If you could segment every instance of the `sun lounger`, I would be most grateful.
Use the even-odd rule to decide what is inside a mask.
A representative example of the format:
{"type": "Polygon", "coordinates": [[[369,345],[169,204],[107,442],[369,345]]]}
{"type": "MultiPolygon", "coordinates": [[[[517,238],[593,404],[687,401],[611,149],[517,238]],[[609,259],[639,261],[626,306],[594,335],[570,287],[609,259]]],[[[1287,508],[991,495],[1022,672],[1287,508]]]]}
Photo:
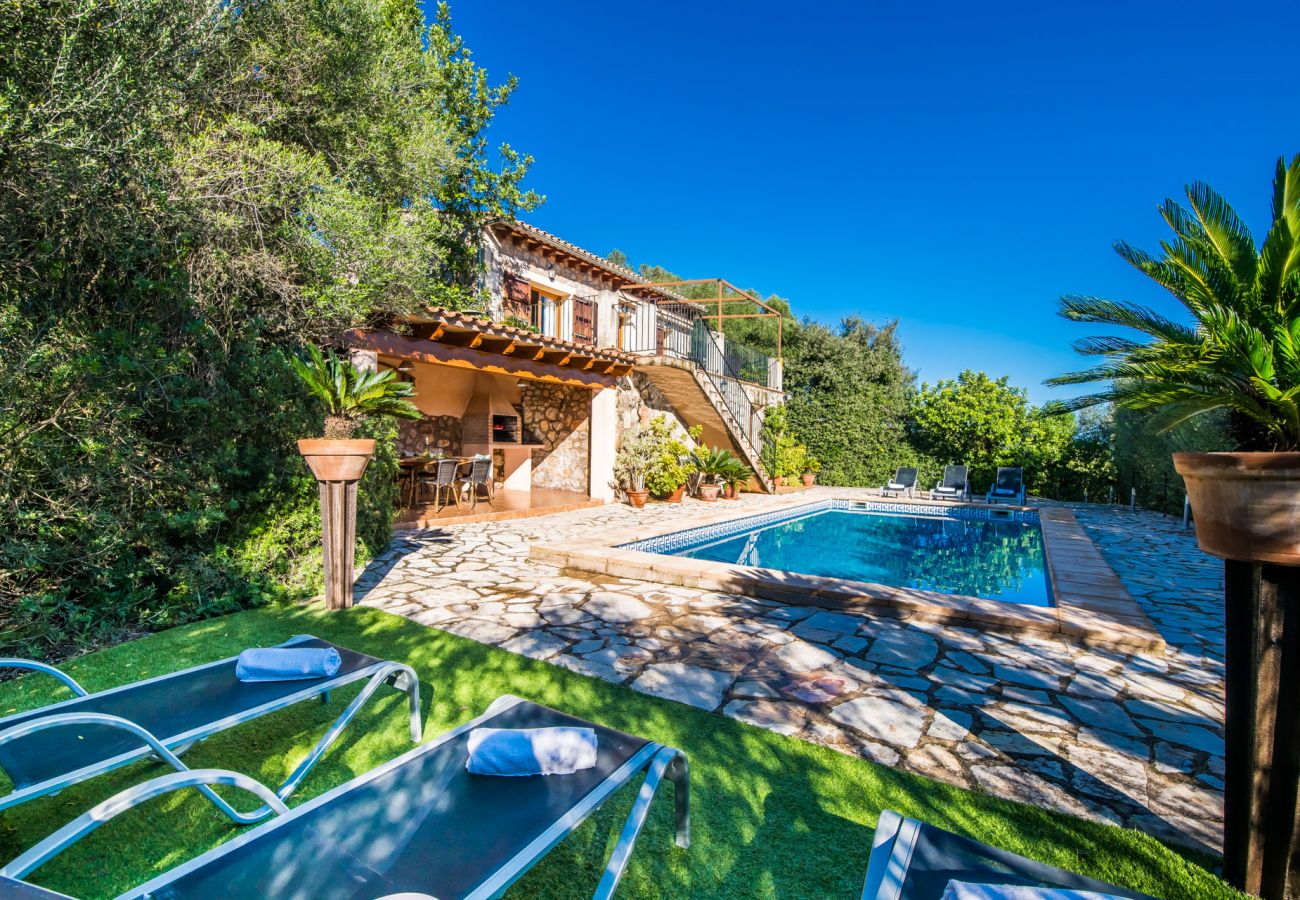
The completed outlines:
{"type": "MultiPolygon", "coordinates": [[[[176,900],[187,898],[273,897],[277,900],[364,900],[396,894],[435,897],[439,900],[494,897],[504,891],[618,790],[644,773],[644,780],[594,895],[606,899],[617,887],[660,782],[666,778],[674,783],[676,844],[689,847],[688,766],[681,751],[593,724],[508,695],[495,701],[483,715],[369,772],[250,830],[126,893],[118,899],[151,896],[176,900]],[[466,771],[468,734],[479,726],[498,728],[592,727],[598,735],[597,765],[568,775],[505,777],[471,775],[466,771]]],[[[269,804],[275,797],[249,777],[211,769],[166,775],[130,789],[97,806],[0,869],[0,893],[109,819],[151,798],[184,787],[217,783],[251,790],[269,804]]]]}
{"type": "Polygon", "coordinates": [[[1013,885],[1086,891],[1136,900],[1155,900],[1149,896],[1055,868],[900,815],[889,809],[881,813],[874,837],[862,900],[941,900],[949,881],[996,885],[1013,885]]]}
{"type": "Polygon", "coordinates": [[[915,467],[899,467],[896,471],[894,479],[880,489],[880,497],[903,494],[911,498],[916,485],[919,470],[915,467]]]}
{"type": "Polygon", "coordinates": [[[944,499],[959,501],[969,499],[968,467],[964,465],[945,465],[943,476],[931,493],[931,499],[944,499]]]}
{"type": "MultiPolygon", "coordinates": [[[[342,658],[339,670],[331,677],[282,681],[242,682],[235,675],[237,656],[96,693],[87,693],[77,682],[51,665],[20,659],[0,659],[0,667],[28,669],[54,676],[79,696],[0,719],[0,766],[13,782],[13,791],[0,798],[0,811],[152,756],[181,771],[186,768],[178,758],[191,744],[224,730],[309,699],[327,700],[329,692],[363,679],[369,681],[275,794],[282,798],[289,796],[364,704],[385,682],[409,695],[411,740],[421,739],[419,680],[411,668],[349,650],[303,634],[280,646],[334,648],[342,658]]],[[[206,787],[202,790],[233,820],[245,825],[265,818],[272,811],[267,805],[252,813],[238,813],[206,787]]]]}
{"type": "Polygon", "coordinates": [[[1019,467],[998,467],[995,480],[986,496],[986,502],[991,504],[1001,502],[1012,503],[1023,506],[1025,502],[1025,489],[1023,479],[1023,469],[1019,467]]]}

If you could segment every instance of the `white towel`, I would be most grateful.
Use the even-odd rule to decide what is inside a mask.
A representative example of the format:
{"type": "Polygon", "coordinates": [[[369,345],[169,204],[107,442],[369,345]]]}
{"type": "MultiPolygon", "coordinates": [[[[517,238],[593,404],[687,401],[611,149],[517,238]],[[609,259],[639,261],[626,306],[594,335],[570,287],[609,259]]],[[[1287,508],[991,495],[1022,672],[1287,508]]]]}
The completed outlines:
{"type": "Polygon", "coordinates": [[[469,755],[466,767],[471,774],[506,776],[569,774],[595,766],[597,755],[597,739],[594,729],[573,727],[552,727],[535,729],[508,729],[476,728],[470,732],[467,743],[469,755]]]}
{"type": "Polygon", "coordinates": [[[948,882],[942,900],[1122,900],[1114,895],[1079,890],[1041,888],[1015,885],[981,884],[953,880],[948,882]]]}

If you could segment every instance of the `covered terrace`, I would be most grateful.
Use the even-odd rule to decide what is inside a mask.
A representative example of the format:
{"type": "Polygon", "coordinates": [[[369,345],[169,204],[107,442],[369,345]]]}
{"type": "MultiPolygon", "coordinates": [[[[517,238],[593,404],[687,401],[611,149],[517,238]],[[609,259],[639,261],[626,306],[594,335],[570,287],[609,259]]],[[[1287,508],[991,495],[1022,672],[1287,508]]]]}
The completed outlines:
{"type": "Polygon", "coordinates": [[[511,518],[599,505],[612,499],[616,379],[632,370],[632,358],[621,351],[545,336],[528,329],[500,324],[469,313],[434,308],[385,328],[353,330],[345,340],[355,351],[372,354],[378,367],[392,369],[416,387],[413,399],[424,418],[400,423],[397,446],[404,482],[397,528],[417,528],[460,522],[511,518]],[[431,481],[438,459],[460,459],[460,483],[438,495],[431,481]],[[463,483],[474,458],[492,460],[490,488],[472,489],[463,483]]]}

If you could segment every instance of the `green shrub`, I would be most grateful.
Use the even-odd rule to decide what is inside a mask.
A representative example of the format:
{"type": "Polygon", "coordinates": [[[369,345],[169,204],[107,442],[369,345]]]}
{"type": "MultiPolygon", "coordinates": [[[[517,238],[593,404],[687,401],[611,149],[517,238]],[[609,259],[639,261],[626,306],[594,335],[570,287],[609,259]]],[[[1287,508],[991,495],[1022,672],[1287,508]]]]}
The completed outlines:
{"type": "MultiPolygon", "coordinates": [[[[513,85],[489,85],[441,13],[428,30],[415,0],[279,0],[275,3],[215,5],[199,0],[123,0],[112,4],[21,0],[6,6],[5,78],[0,78],[0,475],[0,652],[40,656],[315,589],[319,576],[317,492],[293,441],[320,432],[319,420],[284,359],[309,345],[327,344],[349,328],[402,315],[429,301],[473,303],[474,252],[465,242],[485,218],[511,214],[537,200],[518,187],[528,160],[507,149],[504,167],[491,160],[484,130],[513,85]]],[[[363,560],[387,542],[395,488],[391,425],[367,425],[381,447],[359,489],[358,552],[363,560]]]]}

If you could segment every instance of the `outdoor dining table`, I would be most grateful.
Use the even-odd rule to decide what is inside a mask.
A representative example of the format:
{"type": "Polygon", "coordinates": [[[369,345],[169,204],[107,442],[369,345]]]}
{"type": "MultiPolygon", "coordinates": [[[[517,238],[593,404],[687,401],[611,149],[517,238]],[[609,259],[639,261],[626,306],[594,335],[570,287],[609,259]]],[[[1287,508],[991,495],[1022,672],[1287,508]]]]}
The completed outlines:
{"type": "MultiPolygon", "coordinates": [[[[423,469],[432,467],[441,460],[450,459],[457,461],[457,475],[459,476],[462,467],[473,461],[473,457],[457,456],[444,456],[420,455],[411,457],[399,457],[399,482],[409,479],[414,480],[423,469]]],[[[409,502],[403,504],[403,509],[415,505],[417,485],[412,484],[409,494],[409,502]]]]}

